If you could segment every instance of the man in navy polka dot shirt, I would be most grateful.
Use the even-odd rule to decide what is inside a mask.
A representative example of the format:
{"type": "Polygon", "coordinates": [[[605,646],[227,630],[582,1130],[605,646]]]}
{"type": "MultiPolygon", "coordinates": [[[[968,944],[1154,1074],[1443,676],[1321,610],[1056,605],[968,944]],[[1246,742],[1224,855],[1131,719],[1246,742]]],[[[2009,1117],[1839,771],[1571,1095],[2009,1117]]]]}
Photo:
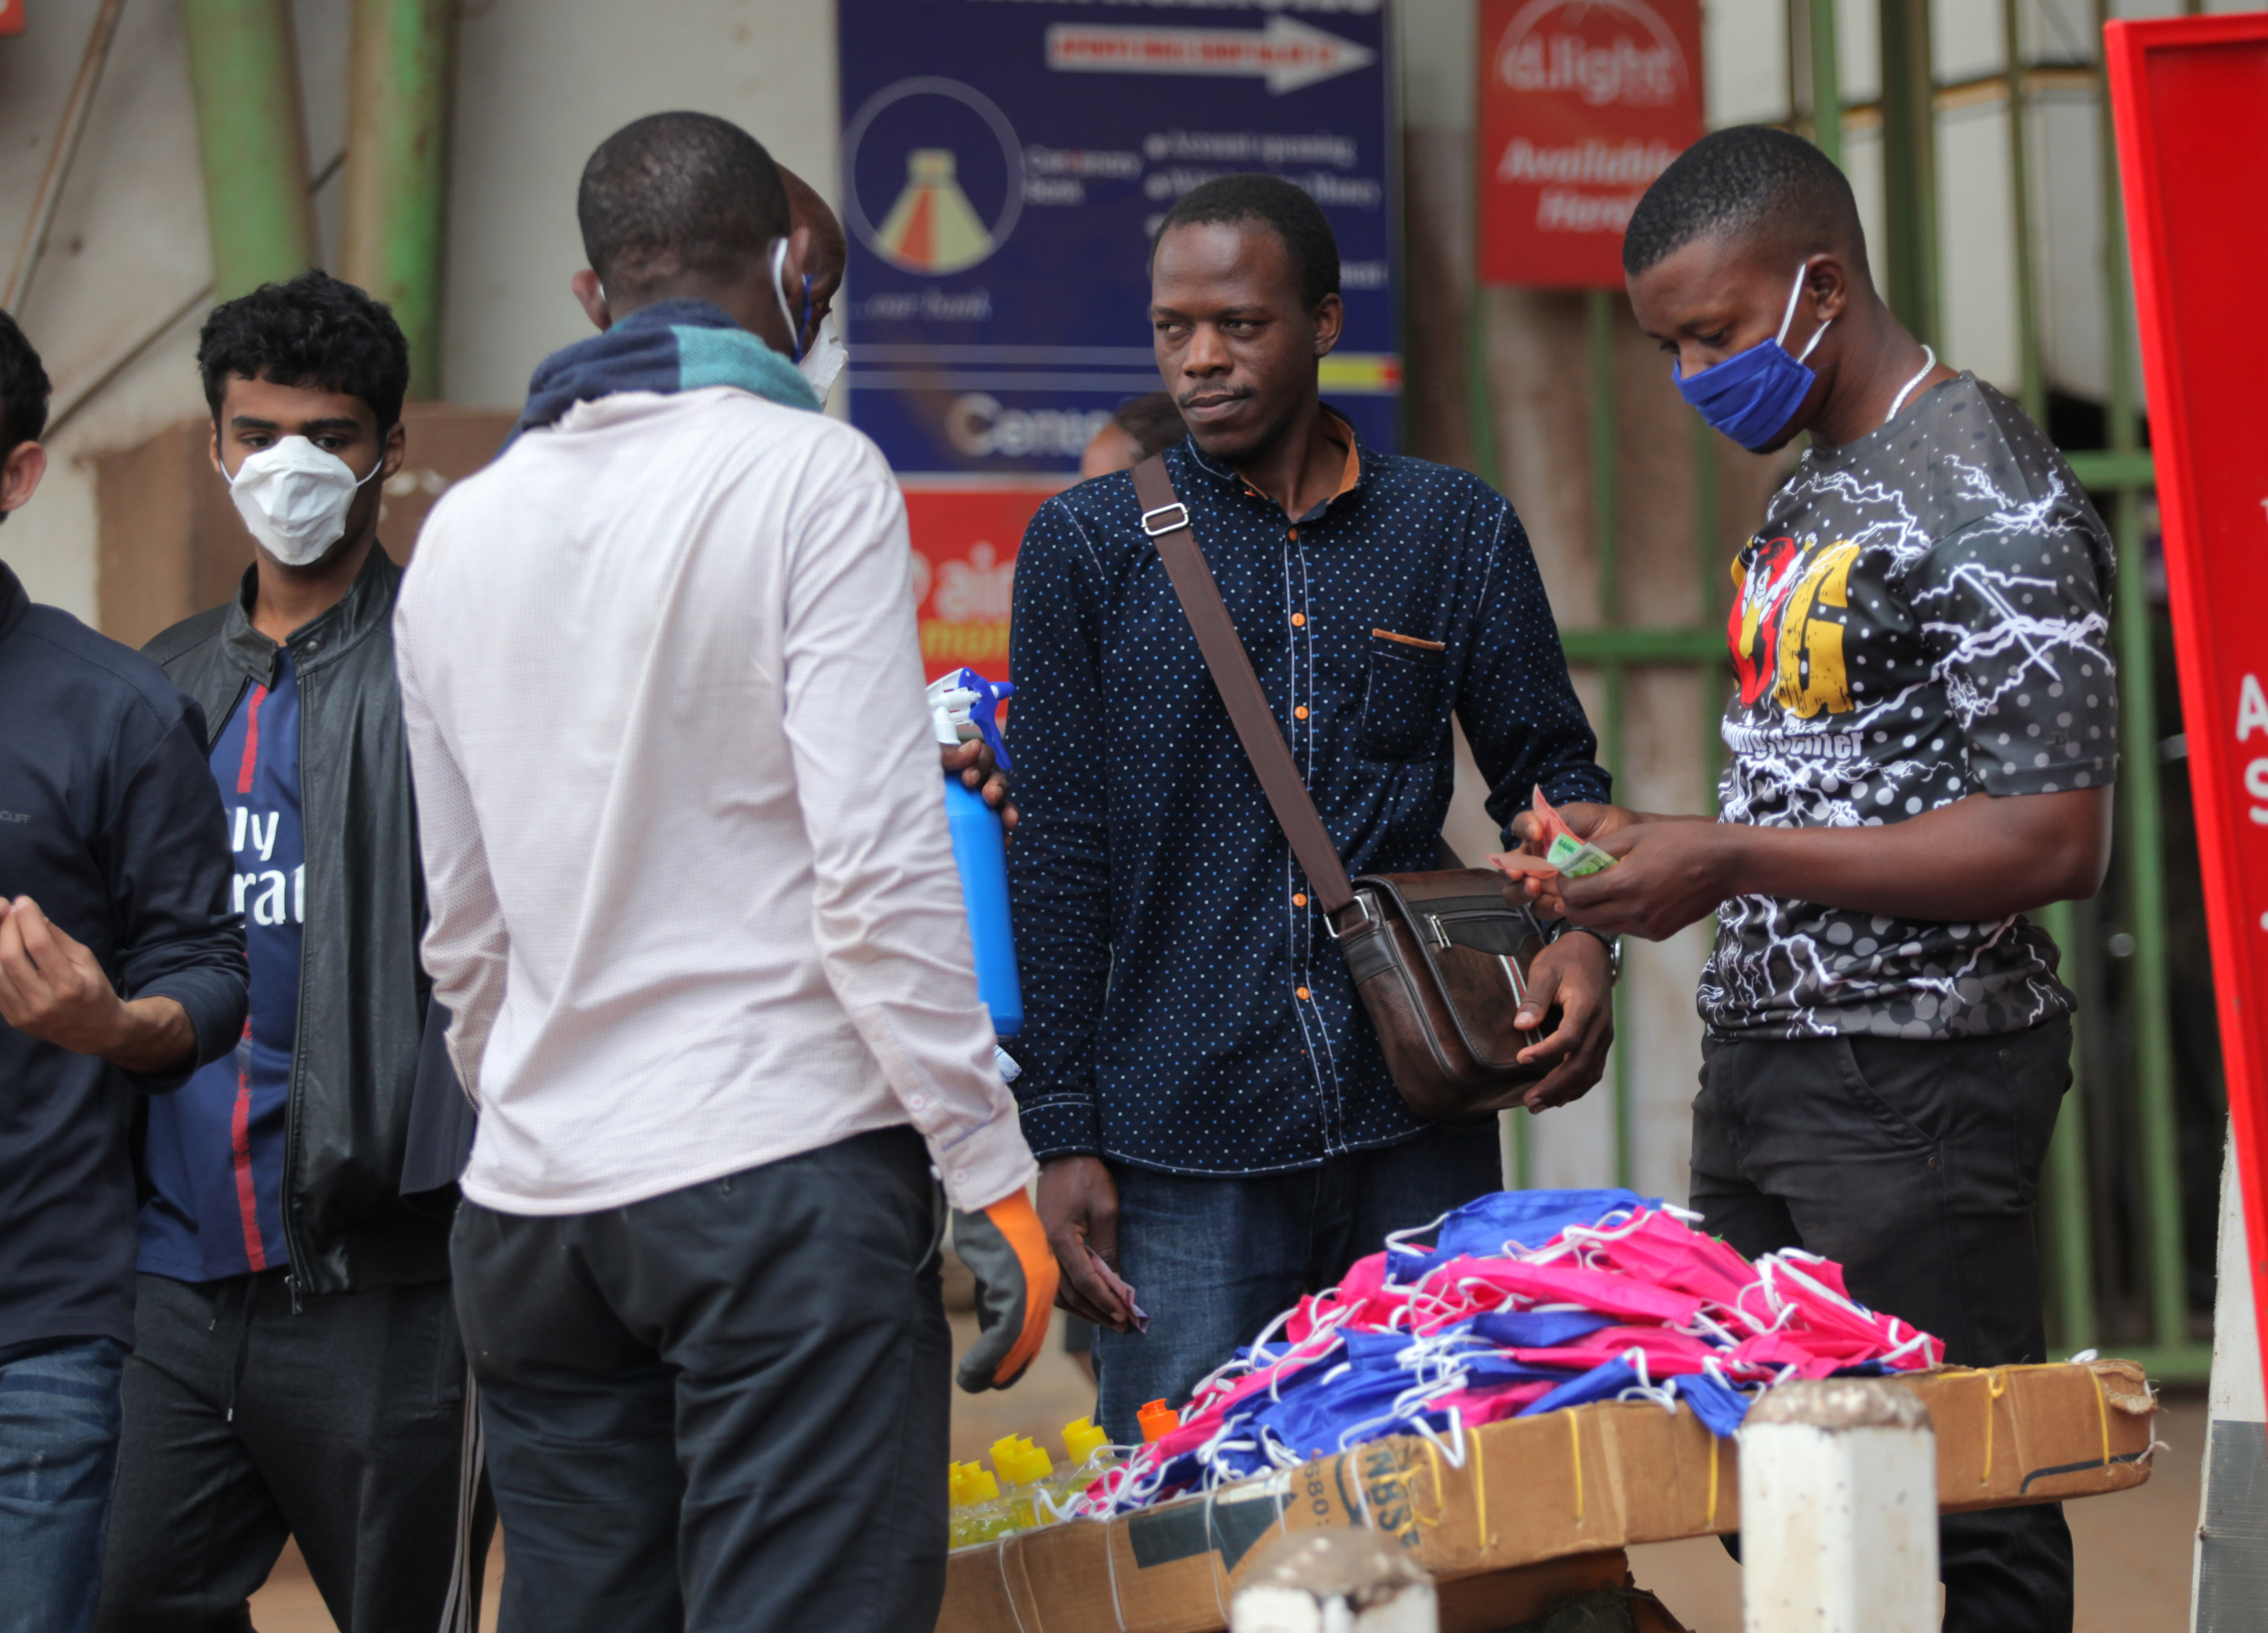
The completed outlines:
{"type": "MultiPolygon", "coordinates": [[[[1502,1182],[1496,1116],[1427,1126],[1400,1100],[1339,953],[1246,760],[1141,517],[1130,475],[1085,482],[1040,508],[1019,554],[1010,661],[1019,691],[1009,723],[1022,818],[1009,859],[1027,1019],[1013,1048],[1024,1133],[1042,1164],[1039,1206],[1064,1270],[1064,1304],[1096,1324],[1101,1422],[1117,1441],[1138,1439],[1137,1409],[1155,1398],[1175,1402],[1302,1291],[1335,1280],[1392,1230],[1419,1225],[1502,1182]]],[[[1288,182],[1248,175],[1205,183],[1168,211],[1152,249],[1152,324],[1162,376],[1191,433],[1164,459],[1282,729],[1350,873],[1430,868],[1454,783],[1452,717],[1462,722],[1501,823],[1540,785],[1552,800],[1600,801],[1608,790],[1522,529],[1506,502],[1467,473],[1367,448],[1318,399],[1317,366],[1341,331],[1337,249],[1320,208],[1288,182]]],[[[1535,1110],[1575,1098],[1597,1081],[1610,1029],[1609,947],[1596,935],[1569,934],[1540,953],[1523,1023],[1537,1034],[1527,1055],[1554,1068],[1529,1095],[1535,1110]]]]}
{"type": "MultiPolygon", "coordinates": [[[[2035,1364],[2046,1358],[2033,1202],[2070,1069],[2072,996],[2057,977],[2058,948],[2025,911],[2095,892],[2107,867],[2118,718],[2109,627],[2114,561],[2110,541],[2066,463],[2019,407],[1969,373],[1955,374],[1903,327],[1874,291],[1848,182],[1811,144],[1780,131],[1739,127],[1712,134],[1668,168],[1633,212],[1624,255],[1637,320],[1675,359],[1681,387],[1713,425],[1759,452],[1810,432],[1811,443],[1737,563],[1721,822],[1584,807],[1567,819],[1621,859],[1552,893],[1583,923],[1660,938],[1715,911],[1718,943],[1699,993],[1708,1033],[1694,1119],[1691,1201],[1711,1228],[1749,1255],[1797,1246],[1841,1262],[1852,1296],[1940,1336],[1954,1365],[2035,1364]]],[[[1940,1547],[1948,1633],[2068,1632],[2073,1615],[2071,1541],[2058,1506],[2042,1504],[1948,1519],[1940,1547]]]]}

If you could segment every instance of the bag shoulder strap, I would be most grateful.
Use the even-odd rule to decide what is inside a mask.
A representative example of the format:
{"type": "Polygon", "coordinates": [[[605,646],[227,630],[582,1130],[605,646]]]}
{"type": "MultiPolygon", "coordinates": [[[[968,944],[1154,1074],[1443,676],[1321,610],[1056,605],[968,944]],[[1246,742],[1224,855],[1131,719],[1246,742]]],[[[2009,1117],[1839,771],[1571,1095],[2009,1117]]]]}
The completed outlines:
{"type": "Polygon", "coordinates": [[[1142,528],[1155,544],[1214,684],[1273,813],[1326,915],[1335,915],[1354,901],[1350,879],[1298,768],[1192,530],[1188,509],[1178,498],[1161,455],[1152,455],[1134,467],[1131,477],[1143,510],[1142,528]]]}

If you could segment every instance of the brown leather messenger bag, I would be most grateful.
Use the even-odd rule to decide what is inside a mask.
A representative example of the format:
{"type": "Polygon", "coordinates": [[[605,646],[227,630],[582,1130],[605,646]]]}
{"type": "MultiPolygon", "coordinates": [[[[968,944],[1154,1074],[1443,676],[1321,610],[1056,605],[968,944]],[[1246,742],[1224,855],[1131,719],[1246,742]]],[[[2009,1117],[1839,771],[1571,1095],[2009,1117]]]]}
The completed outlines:
{"type": "Polygon", "coordinates": [[[1518,1062],[1519,1050],[1549,1033],[1551,1025],[1524,1033],[1512,1023],[1527,988],[1528,967],[1547,939],[1531,910],[1507,903],[1501,876],[1491,870],[1459,868],[1349,878],[1298,769],[1160,457],[1152,455],[1132,470],[1144,530],[1155,544],[1238,738],[1347,964],[1381,1041],[1390,1072],[1410,1108],[1428,1120],[1462,1116],[1514,1105],[1550,1069],[1518,1062]]]}

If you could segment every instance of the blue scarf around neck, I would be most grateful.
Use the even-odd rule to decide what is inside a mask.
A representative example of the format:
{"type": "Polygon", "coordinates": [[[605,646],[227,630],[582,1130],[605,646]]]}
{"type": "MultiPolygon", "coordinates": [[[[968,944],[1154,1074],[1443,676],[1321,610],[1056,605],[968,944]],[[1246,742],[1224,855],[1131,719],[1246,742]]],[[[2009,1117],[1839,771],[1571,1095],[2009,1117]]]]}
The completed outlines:
{"type": "Polygon", "coordinates": [[[600,335],[558,350],[543,360],[531,378],[527,401],[512,436],[554,423],[574,404],[626,391],[671,394],[720,386],[735,387],[784,406],[815,411],[821,406],[813,388],[788,359],[734,322],[721,309],[703,300],[672,299],[646,305],[600,335]]]}

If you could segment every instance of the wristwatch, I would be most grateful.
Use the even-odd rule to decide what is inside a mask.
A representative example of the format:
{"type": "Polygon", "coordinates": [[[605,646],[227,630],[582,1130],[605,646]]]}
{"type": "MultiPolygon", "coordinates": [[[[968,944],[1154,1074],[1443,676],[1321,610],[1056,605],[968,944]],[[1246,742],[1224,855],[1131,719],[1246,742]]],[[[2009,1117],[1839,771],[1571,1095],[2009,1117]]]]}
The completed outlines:
{"type": "Polygon", "coordinates": [[[1610,984],[1618,983],[1622,969],[1623,957],[1621,935],[1576,924],[1562,919],[1550,928],[1550,943],[1554,944],[1569,933],[1580,933],[1589,935],[1599,940],[1606,948],[1609,955],[1610,984]]]}

